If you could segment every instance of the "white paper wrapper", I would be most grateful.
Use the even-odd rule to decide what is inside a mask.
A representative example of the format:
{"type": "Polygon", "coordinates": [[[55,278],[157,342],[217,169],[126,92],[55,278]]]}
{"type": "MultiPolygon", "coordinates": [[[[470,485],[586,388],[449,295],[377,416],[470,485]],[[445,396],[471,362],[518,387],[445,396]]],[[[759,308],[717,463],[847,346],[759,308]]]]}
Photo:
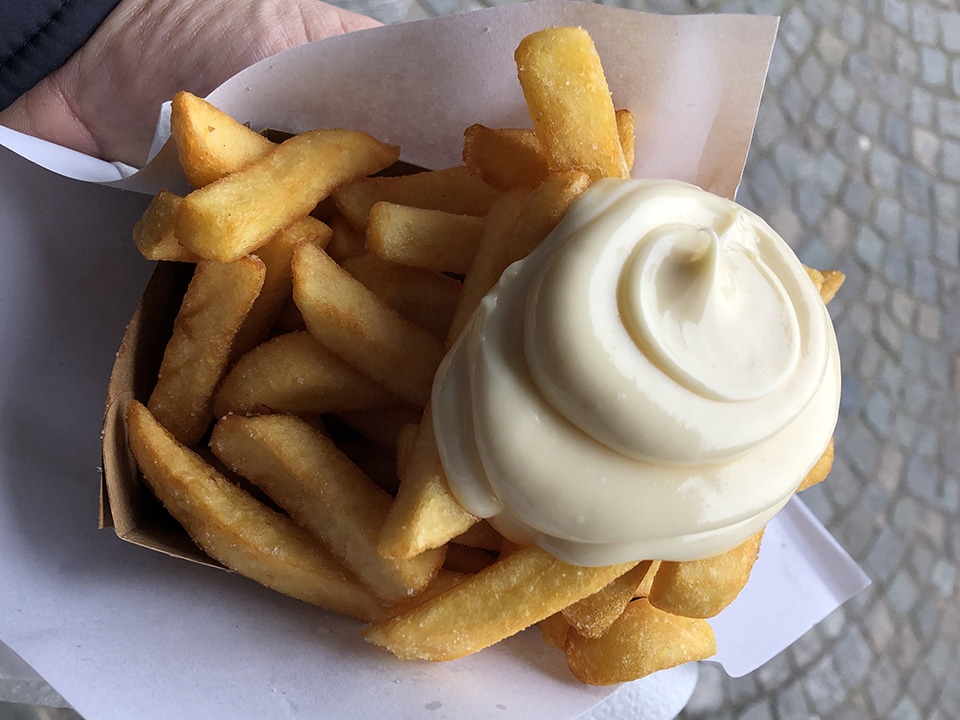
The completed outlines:
{"type": "MultiPolygon", "coordinates": [[[[570,678],[561,655],[544,646],[534,630],[471,658],[443,665],[403,664],[360,640],[357,624],[274,595],[238,577],[142,550],[93,529],[100,415],[113,352],[151,268],[137,258],[128,234],[147,199],[52,174],[147,192],[176,183],[173,152],[167,146],[143,172],[99,161],[0,128],[0,232],[0,330],[6,346],[0,357],[0,421],[5,441],[0,452],[0,541],[5,581],[0,589],[0,638],[43,674],[87,719],[229,716],[539,718],[575,717],[612,691],[580,686],[570,678]]],[[[295,131],[322,125],[353,126],[403,146],[406,161],[437,168],[458,164],[462,129],[475,121],[494,126],[528,125],[512,61],[513,50],[522,35],[548,25],[575,24],[586,26],[597,42],[618,107],[629,107],[638,119],[636,175],[676,177],[732,197],[741,175],[776,27],[776,19],[739,16],[663,17],[576,3],[523,5],[358,33],[298,48],[246,70],[213,93],[212,100],[245,122],[295,131]]],[[[717,659],[734,676],[751,671],[784,648],[867,583],[859,570],[797,501],[771,524],[753,578],[741,598],[714,622],[720,650],[717,659]]],[[[641,716],[671,718],[688,699],[694,675],[683,668],[645,680],[609,701],[636,708],[635,696],[660,698],[641,716]]]]}

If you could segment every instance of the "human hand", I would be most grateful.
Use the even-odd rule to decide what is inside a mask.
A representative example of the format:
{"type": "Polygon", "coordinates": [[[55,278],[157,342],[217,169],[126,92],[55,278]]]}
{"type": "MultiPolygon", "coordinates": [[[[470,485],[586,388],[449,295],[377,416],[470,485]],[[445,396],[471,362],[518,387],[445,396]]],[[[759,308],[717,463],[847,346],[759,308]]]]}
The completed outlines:
{"type": "Polygon", "coordinates": [[[376,21],[315,0],[122,0],[86,44],[64,64],[0,114],[0,124],[102,158],[138,166],[146,160],[160,107],[179,90],[188,90],[202,97],[238,71],[266,57],[307,42],[378,25],[376,21]]]}

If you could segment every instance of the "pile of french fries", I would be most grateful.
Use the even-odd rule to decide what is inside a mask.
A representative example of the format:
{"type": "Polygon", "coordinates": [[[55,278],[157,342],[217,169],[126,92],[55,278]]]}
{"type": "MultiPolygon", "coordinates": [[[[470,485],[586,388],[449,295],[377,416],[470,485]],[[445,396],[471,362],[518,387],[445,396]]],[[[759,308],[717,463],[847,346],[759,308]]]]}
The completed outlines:
{"type": "MultiPolygon", "coordinates": [[[[549,234],[578,196],[598,178],[629,176],[634,155],[632,115],[615,109],[593,42],[582,28],[551,28],[524,38],[515,55],[534,129],[466,128],[462,167],[397,175],[398,149],[359,132],[329,128],[306,132],[276,144],[190,94],[180,92],[172,106],[172,133],[184,172],[195,190],[184,197],[161,191],[133,231],[136,244],[147,259],[196,263],[152,392],[145,404],[132,400],[126,411],[129,445],[148,486],[203,550],[224,565],[284,594],[369,622],[364,637],[405,659],[449,660],[473,653],[538,622],[547,644],[563,649],[573,673],[585,683],[610,685],[715,653],[714,637],[706,620],[731,602],[746,582],[759,548],[760,534],[723,556],[696,562],[635,562],[606,567],[578,567],[561,562],[536,547],[518,547],[460,507],[449,491],[437,451],[429,399],[437,365],[507,265],[525,256],[549,234]]],[[[836,292],[843,275],[809,271],[826,301],[836,292]]],[[[832,461],[832,446],[806,480],[805,487],[824,478],[832,461]]]]}

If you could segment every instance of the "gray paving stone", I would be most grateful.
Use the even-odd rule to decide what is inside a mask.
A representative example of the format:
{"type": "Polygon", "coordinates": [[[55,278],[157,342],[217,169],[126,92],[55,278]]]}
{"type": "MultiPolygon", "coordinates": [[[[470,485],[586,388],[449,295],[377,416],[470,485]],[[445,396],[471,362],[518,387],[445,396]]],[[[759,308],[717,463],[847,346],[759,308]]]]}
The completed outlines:
{"type": "Polygon", "coordinates": [[[937,342],[940,338],[940,322],[941,318],[939,309],[929,305],[920,305],[918,309],[916,329],[921,338],[933,342],[937,342]]]}
{"type": "Polygon", "coordinates": [[[834,647],[834,656],[838,673],[848,688],[853,689],[859,687],[868,675],[873,663],[873,654],[860,628],[856,625],[850,625],[846,633],[839,639],[834,647]]]}
{"type": "MultiPolygon", "coordinates": [[[[902,221],[903,208],[902,203],[889,196],[883,195],[877,199],[873,209],[873,224],[880,235],[886,239],[895,243],[899,241],[903,233],[901,225],[902,221]]],[[[887,264],[894,263],[906,266],[906,259],[899,247],[895,249],[902,255],[902,260],[892,259],[888,249],[887,264]]],[[[895,285],[903,285],[902,281],[891,278],[895,285]]],[[[904,281],[906,277],[905,269],[903,275],[904,281]]]]}
{"type": "Polygon", "coordinates": [[[894,614],[902,616],[911,611],[919,596],[919,590],[916,583],[907,571],[900,569],[894,576],[887,590],[887,599],[894,614]]]}
{"type": "Polygon", "coordinates": [[[894,707],[890,714],[890,720],[921,720],[921,714],[919,709],[915,703],[908,697],[902,697],[894,707]]]}
{"type": "Polygon", "coordinates": [[[930,255],[932,244],[931,224],[928,214],[921,214],[907,210],[904,215],[904,221],[902,241],[904,246],[910,254],[925,257],[930,255]]]}
{"type": "Polygon", "coordinates": [[[934,116],[936,96],[929,89],[919,86],[915,86],[911,91],[909,116],[912,122],[917,125],[926,127],[932,125],[934,116]]]}
{"type": "Polygon", "coordinates": [[[882,5],[882,17],[894,27],[903,33],[909,32],[910,17],[909,16],[909,6],[906,0],[883,0],[882,5]]]}
{"type": "Polygon", "coordinates": [[[919,75],[919,53],[917,49],[909,39],[898,35],[894,40],[895,50],[894,69],[899,77],[914,79],[919,75]]]}
{"type": "Polygon", "coordinates": [[[941,557],[935,562],[931,576],[931,582],[940,597],[946,599],[952,596],[956,583],[956,567],[941,557]]]}
{"type": "Polygon", "coordinates": [[[939,87],[945,84],[947,80],[948,68],[948,56],[942,51],[938,49],[925,47],[920,49],[920,69],[921,73],[920,78],[923,83],[929,87],[939,87]]]}
{"type": "MultiPolygon", "coordinates": [[[[896,570],[905,555],[905,548],[903,540],[891,529],[890,525],[885,525],[881,530],[876,541],[870,549],[864,561],[866,569],[871,578],[878,580],[885,580],[896,570]]],[[[893,523],[904,536],[909,537],[913,535],[919,515],[916,507],[905,506],[903,502],[909,498],[899,498],[896,504],[893,523]]]]}
{"type": "Polygon", "coordinates": [[[782,19],[780,38],[785,46],[790,49],[795,56],[799,56],[803,54],[812,40],[814,32],[814,26],[800,6],[793,6],[782,19]]]}
{"type": "Polygon", "coordinates": [[[945,178],[954,181],[960,180],[960,143],[949,140],[943,140],[941,146],[940,171],[945,178]]]}
{"type": "Polygon", "coordinates": [[[912,38],[917,42],[925,45],[934,46],[938,44],[940,32],[940,20],[936,9],[923,3],[913,3],[911,7],[912,17],[912,38]]]}
{"type": "Polygon", "coordinates": [[[928,706],[939,689],[931,676],[926,671],[923,667],[918,667],[909,678],[907,684],[907,689],[914,700],[922,707],[928,706]]]}
{"type": "Polygon", "coordinates": [[[923,642],[929,642],[935,637],[939,627],[940,611],[938,600],[933,597],[927,596],[922,598],[912,612],[911,617],[913,622],[913,626],[919,638],[923,642]]]}
{"type": "Polygon", "coordinates": [[[883,142],[902,158],[908,157],[911,151],[910,142],[910,130],[905,120],[900,115],[888,112],[883,117],[881,136],[883,142]]]}
{"type": "Polygon", "coordinates": [[[803,688],[800,682],[794,682],[786,688],[778,693],[776,697],[776,708],[781,720],[787,720],[795,718],[806,718],[811,717],[811,712],[804,693],[803,688]]]}
{"type": "Polygon", "coordinates": [[[769,701],[764,699],[753,703],[747,706],[742,712],[738,714],[739,720],[773,720],[774,716],[769,701]]]}
{"type": "Polygon", "coordinates": [[[913,271],[910,286],[910,288],[914,295],[920,299],[936,302],[937,297],[937,279],[938,273],[935,267],[927,260],[918,258],[914,258],[911,263],[913,271]]]}
{"type": "Polygon", "coordinates": [[[868,162],[868,175],[873,187],[892,193],[897,191],[899,170],[901,165],[900,161],[888,150],[882,147],[876,146],[872,149],[868,162]]]}
{"type": "Polygon", "coordinates": [[[912,134],[912,138],[913,156],[922,168],[928,172],[936,170],[940,149],[940,141],[938,135],[925,128],[913,126],[911,130],[912,134]]]}
{"type": "Polygon", "coordinates": [[[827,715],[837,707],[846,697],[847,691],[842,682],[833,657],[826,655],[816,662],[808,673],[805,683],[807,694],[814,711],[822,715],[827,715]]]}
{"type": "Polygon", "coordinates": [[[943,12],[939,13],[938,22],[940,30],[940,41],[941,45],[946,51],[955,53],[960,52],[960,13],[955,9],[949,12],[943,12]]]}
{"type": "Polygon", "coordinates": [[[854,119],[855,127],[862,132],[872,136],[878,135],[880,126],[881,116],[881,107],[879,103],[873,100],[861,100],[854,115],[854,119]]]}
{"type": "Polygon", "coordinates": [[[838,74],[831,77],[828,93],[829,100],[837,111],[844,114],[850,111],[856,102],[857,98],[857,93],[855,85],[843,75],[838,74]]]}
{"type": "Polygon", "coordinates": [[[841,38],[852,46],[858,46],[861,40],[864,32],[864,18],[859,9],[851,4],[844,4],[841,11],[839,30],[841,38]]]}
{"type": "Polygon", "coordinates": [[[906,469],[906,489],[919,499],[932,503],[936,502],[937,490],[937,473],[935,468],[927,461],[922,458],[915,456],[908,461],[906,469]]]}

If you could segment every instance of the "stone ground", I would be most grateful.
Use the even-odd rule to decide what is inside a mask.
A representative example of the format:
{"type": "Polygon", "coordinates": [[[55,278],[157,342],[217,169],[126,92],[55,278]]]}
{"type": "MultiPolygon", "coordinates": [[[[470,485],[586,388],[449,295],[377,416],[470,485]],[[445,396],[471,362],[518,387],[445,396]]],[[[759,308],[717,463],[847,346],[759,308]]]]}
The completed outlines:
{"type": "MultiPolygon", "coordinates": [[[[840,340],[845,380],[834,470],[828,481],[804,493],[807,503],[871,577],[874,584],[807,634],[791,648],[751,675],[733,681],[711,666],[703,666],[700,682],[683,718],[770,720],[874,718],[947,720],[960,717],[960,457],[960,10],[956,0],[622,0],[619,4],[656,12],[743,12],[781,15],[782,22],[739,201],[760,213],[792,243],[806,264],[845,271],[848,280],[831,307],[840,340]]],[[[443,15],[492,4],[484,0],[358,0],[383,21],[443,15]]],[[[77,715],[68,710],[49,710],[45,717],[66,720],[77,715]]],[[[0,715],[33,718],[5,704],[0,715]]]]}
{"type": "MultiPolygon", "coordinates": [[[[734,680],[707,665],[684,718],[767,720],[874,718],[947,720],[960,717],[960,467],[960,67],[960,6],[956,0],[624,0],[613,3],[656,12],[743,12],[781,15],[780,31],[739,200],[769,220],[810,266],[843,270],[848,280],[831,307],[839,338],[845,376],[835,466],[828,481],[804,493],[805,501],[873,579],[873,585],[825,620],[784,653],[751,675],[734,680]]],[[[447,14],[492,3],[473,0],[415,0],[410,17],[447,14]]]]}

